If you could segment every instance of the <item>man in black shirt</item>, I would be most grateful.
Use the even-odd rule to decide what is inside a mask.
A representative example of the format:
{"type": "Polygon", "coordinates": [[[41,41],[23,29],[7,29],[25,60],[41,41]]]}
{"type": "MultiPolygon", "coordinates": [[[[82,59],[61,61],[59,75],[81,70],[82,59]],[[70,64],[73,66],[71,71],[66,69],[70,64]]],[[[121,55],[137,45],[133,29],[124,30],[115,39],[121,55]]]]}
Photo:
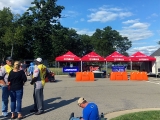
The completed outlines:
{"type": "Polygon", "coordinates": [[[27,76],[27,65],[25,60],[21,67],[23,69],[21,70],[25,70],[24,71],[27,76]]]}

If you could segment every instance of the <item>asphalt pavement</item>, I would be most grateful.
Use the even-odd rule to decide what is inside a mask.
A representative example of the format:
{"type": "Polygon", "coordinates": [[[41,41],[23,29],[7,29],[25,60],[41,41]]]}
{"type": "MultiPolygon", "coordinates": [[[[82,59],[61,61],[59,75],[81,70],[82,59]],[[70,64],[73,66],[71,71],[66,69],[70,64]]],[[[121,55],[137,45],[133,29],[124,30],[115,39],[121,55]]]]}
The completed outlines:
{"type": "MultiPolygon", "coordinates": [[[[100,114],[102,111],[108,120],[112,118],[126,113],[139,111],[144,110],[158,109],[159,111],[160,105],[160,78],[149,78],[149,81],[110,81],[109,78],[99,78],[92,82],[76,82],[75,79],[68,76],[60,76],[56,75],[56,82],[52,83],[46,83],[44,90],[44,99],[45,113],[37,116],[28,111],[33,108],[33,86],[29,84],[29,81],[27,81],[24,87],[23,105],[22,112],[25,117],[25,120],[68,120],[71,112],[74,112],[77,117],[82,115],[82,109],[78,107],[77,102],[78,98],[82,96],[82,97],[86,98],[89,102],[94,102],[98,105],[100,114]]],[[[6,120],[10,118],[10,116],[7,118],[0,116],[0,120],[6,120]]],[[[1,91],[0,95],[1,96],[1,91]]],[[[1,102],[1,97],[0,99],[1,102]]],[[[1,105],[0,108],[1,110],[1,105]]]]}

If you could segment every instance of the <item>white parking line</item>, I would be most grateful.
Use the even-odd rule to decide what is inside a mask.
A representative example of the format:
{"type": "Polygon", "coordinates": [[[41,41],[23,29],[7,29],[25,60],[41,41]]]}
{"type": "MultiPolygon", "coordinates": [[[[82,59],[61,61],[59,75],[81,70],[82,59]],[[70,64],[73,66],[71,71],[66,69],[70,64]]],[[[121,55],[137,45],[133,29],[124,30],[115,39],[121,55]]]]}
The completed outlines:
{"type": "Polygon", "coordinates": [[[160,82],[157,83],[157,82],[145,81],[147,82],[155,84],[158,84],[159,86],[160,82]]]}

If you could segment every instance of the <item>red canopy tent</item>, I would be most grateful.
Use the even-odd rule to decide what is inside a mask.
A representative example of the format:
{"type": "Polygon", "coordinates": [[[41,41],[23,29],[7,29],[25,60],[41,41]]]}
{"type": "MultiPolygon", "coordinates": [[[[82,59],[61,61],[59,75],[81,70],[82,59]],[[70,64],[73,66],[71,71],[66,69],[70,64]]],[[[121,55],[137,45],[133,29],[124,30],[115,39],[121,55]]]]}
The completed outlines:
{"type": "Polygon", "coordinates": [[[56,61],[81,61],[81,58],[72,53],[73,52],[68,51],[67,53],[61,56],[56,57],[56,61]]]}
{"type": "Polygon", "coordinates": [[[121,61],[119,62],[124,61],[130,61],[130,58],[123,55],[116,51],[114,52],[108,56],[107,55],[106,60],[107,62],[112,61],[121,61]]]}
{"type": "MultiPolygon", "coordinates": [[[[132,69],[132,62],[144,62],[147,61],[145,62],[150,61],[156,61],[156,58],[149,56],[146,55],[138,51],[138,52],[135,53],[129,57],[131,61],[131,71],[132,69]]],[[[139,68],[140,70],[140,67],[139,68]]]]}
{"type": "Polygon", "coordinates": [[[96,53],[92,51],[93,52],[91,52],[87,54],[80,59],[83,61],[106,61],[105,58],[102,57],[96,53]]]}
{"type": "Polygon", "coordinates": [[[156,58],[149,56],[146,55],[138,51],[138,52],[135,53],[129,57],[131,60],[132,61],[140,61],[138,62],[145,61],[156,61],[156,58]]]}
{"type": "Polygon", "coordinates": [[[105,62],[106,61],[105,58],[104,58],[96,53],[96,52],[93,51],[85,55],[81,58],[82,61],[89,62],[105,62]]]}

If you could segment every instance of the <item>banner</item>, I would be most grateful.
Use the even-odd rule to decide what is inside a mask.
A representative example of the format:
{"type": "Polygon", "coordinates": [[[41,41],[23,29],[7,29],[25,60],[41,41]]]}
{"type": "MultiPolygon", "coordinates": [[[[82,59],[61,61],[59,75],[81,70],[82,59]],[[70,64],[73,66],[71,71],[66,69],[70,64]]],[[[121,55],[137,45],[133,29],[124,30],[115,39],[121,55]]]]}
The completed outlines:
{"type": "Polygon", "coordinates": [[[126,68],[126,66],[112,66],[112,72],[124,72],[126,68]]]}
{"type": "Polygon", "coordinates": [[[79,70],[79,68],[77,67],[63,67],[63,72],[78,72],[79,70]]]}

